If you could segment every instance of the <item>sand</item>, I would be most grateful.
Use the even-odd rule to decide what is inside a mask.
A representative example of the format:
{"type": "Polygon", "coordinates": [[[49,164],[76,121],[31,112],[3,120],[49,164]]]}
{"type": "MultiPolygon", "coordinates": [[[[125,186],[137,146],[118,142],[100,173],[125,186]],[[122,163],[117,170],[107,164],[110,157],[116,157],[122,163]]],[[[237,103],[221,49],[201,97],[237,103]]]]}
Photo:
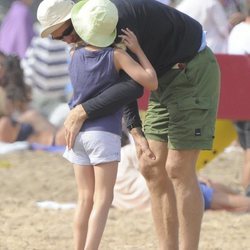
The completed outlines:
{"type": "MultiPolygon", "coordinates": [[[[0,250],[66,250],[73,249],[72,238],[72,222],[74,209],[51,209],[38,207],[36,202],[50,200],[62,204],[76,202],[76,191],[74,177],[71,165],[59,154],[44,152],[21,151],[0,156],[0,178],[1,182],[0,195],[0,250]]],[[[158,249],[150,212],[134,211],[122,211],[112,208],[100,248],[104,250],[149,250],[158,249]]],[[[235,214],[223,211],[207,211],[204,215],[202,226],[200,245],[200,250],[245,250],[250,249],[250,214],[235,214]]],[[[240,171],[243,158],[242,152],[223,153],[211,162],[202,170],[202,174],[213,179],[224,183],[242,192],[240,185],[240,171]]]]}

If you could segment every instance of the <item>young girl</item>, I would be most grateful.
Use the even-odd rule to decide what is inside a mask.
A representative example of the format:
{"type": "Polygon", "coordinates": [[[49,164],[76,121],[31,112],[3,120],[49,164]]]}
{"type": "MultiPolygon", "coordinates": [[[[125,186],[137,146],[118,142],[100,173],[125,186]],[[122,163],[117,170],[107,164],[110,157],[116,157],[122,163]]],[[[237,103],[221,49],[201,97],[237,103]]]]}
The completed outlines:
{"type": "MultiPolygon", "coordinates": [[[[73,8],[71,17],[72,23],[77,33],[83,41],[84,46],[80,45],[72,52],[72,59],[69,68],[71,80],[73,87],[73,96],[69,105],[71,108],[98,94],[112,85],[117,83],[119,78],[119,72],[122,70],[141,85],[151,90],[155,90],[158,85],[156,73],[140,47],[136,37],[133,32],[128,29],[122,30],[123,34],[120,37],[125,45],[137,56],[139,63],[132,59],[124,50],[116,48],[108,47],[114,42],[116,35],[116,27],[118,19],[118,12],[114,4],[108,0],[92,0],[78,2],[73,8]]],[[[98,249],[108,216],[109,209],[113,199],[113,190],[116,179],[118,163],[120,159],[121,135],[121,126],[122,110],[110,115],[92,120],[87,120],[83,125],[76,139],[73,149],[65,151],[64,156],[73,164],[78,191],[78,201],[75,214],[74,227],[75,250],[89,249],[93,250],[98,249]]]]}

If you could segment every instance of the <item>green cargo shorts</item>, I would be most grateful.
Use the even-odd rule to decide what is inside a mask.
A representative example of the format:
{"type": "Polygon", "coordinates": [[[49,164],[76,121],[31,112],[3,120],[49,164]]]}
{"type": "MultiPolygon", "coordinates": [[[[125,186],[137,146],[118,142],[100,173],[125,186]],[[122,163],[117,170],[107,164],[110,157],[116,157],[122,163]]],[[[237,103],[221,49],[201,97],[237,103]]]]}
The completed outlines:
{"type": "Polygon", "coordinates": [[[218,104],[220,85],[220,73],[218,64],[215,57],[208,47],[196,55],[189,63],[181,64],[181,67],[169,70],[164,76],[159,79],[159,85],[158,90],[151,93],[147,112],[145,117],[144,128],[144,132],[147,138],[158,141],[168,142],[168,147],[172,149],[195,149],[208,150],[212,148],[218,104]]]}

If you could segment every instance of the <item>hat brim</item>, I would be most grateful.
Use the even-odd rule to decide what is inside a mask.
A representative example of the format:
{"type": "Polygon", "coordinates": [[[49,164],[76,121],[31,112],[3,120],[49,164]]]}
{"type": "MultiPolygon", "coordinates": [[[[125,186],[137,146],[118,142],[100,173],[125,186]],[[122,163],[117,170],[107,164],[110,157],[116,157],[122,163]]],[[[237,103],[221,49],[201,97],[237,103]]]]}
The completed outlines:
{"type": "Polygon", "coordinates": [[[96,35],[95,36],[90,39],[92,40],[84,39],[84,37],[81,38],[85,41],[85,42],[90,44],[94,46],[101,47],[107,47],[114,43],[114,41],[116,37],[117,33],[116,28],[111,35],[110,33],[108,36],[96,35]]]}
{"type": "Polygon", "coordinates": [[[52,33],[63,25],[67,20],[71,19],[71,13],[70,13],[66,16],[59,22],[53,25],[49,26],[45,28],[41,31],[40,36],[43,38],[47,37],[52,33]]]}
{"type": "Polygon", "coordinates": [[[84,32],[82,32],[81,25],[83,21],[81,20],[81,16],[79,16],[79,12],[84,5],[91,0],[82,0],[80,1],[74,5],[71,11],[71,17],[72,23],[76,32],[83,41],[89,44],[99,47],[106,47],[111,45],[114,41],[117,35],[117,30],[115,29],[112,34],[109,34],[109,36],[96,35],[90,39],[87,37],[86,37],[84,32]]]}
{"type": "Polygon", "coordinates": [[[80,27],[79,22],[82,20],[79,20],[79,18],[78,14],[80,10],[89,0],[82,0],[78,2],[72,7],[71,12],[71,17],[72,23],[76,32],[79,36],[80,38],[84,40],[80,31],[80,27]]]}

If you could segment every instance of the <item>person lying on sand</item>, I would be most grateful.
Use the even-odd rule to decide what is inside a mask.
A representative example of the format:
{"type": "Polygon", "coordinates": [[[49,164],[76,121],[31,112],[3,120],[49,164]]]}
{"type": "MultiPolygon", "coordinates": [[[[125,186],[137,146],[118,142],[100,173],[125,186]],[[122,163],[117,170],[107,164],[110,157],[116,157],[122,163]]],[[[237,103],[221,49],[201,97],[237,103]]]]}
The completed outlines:
{"type": "MultiPolygon", "coordinates": [[[[145,210],[150,209],[150,198],[146,183],[139,171],[139,166],[136,154],[135,146],[133,144],[129,144],[122,147],[121,154],[121,160],[119,164],[118,173],[116,184],[114,190],[114,197],[113,206],[120,209],[140,209],[145,210]]],[[[209,179],[203,176],[199,176],[199,184],[202,194],[204,201],[204,210],[224,210],[232,212],[250,212],[250,198],[238,193],[227,186],[223,184],[209,179]]]]}

